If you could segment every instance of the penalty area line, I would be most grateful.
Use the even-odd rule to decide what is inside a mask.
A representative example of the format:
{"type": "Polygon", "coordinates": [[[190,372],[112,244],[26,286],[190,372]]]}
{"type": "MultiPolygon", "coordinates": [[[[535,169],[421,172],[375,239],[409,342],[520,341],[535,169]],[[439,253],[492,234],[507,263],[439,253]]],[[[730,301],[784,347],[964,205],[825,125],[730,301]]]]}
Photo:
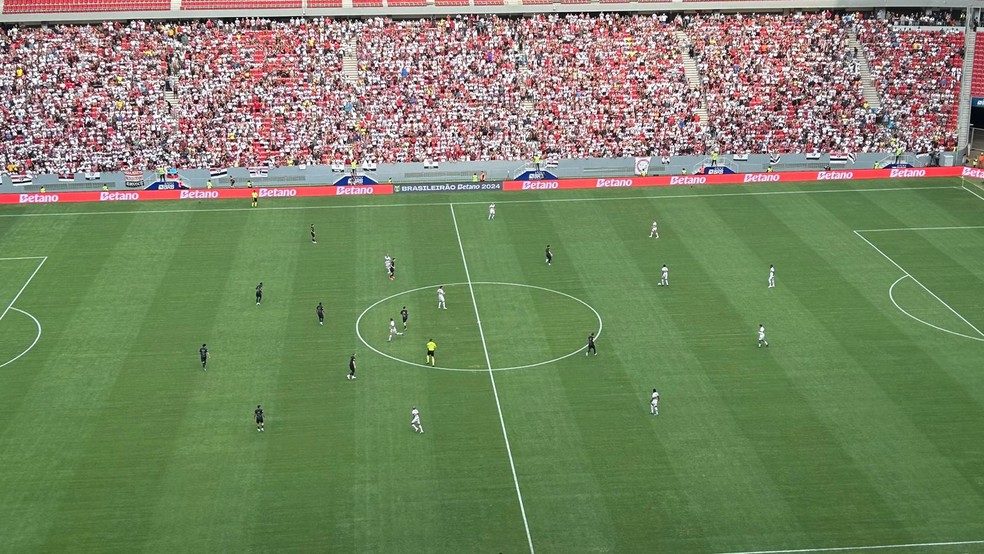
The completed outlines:
{"type": "Polygon", "coordinates": [[[974,325],[948,304],[928,288],[901,266],[865,237],[859,231],[854,231],[854,233],[896,267],[928,293],[983,338],[984,332],[982,332],[974,325]]]}
{"type": "Polygon", "coordinates": [[[811,548],[801,549],[769,550],[730,552],[718,554],[800,554],[805,553],[828,552],[857,551],[874,550],[905,549],[935,547],[977,545],[984,544],[984,540],[975,540],[973,541],[961,541],[939,542],[915,543],[884,545],[874,545],[864,546],[842,547],[811,548]]]}
{"type": "Polygon", "coordinates": [[[27,258],[21,258],[24,259],[41,259],[41,261],[33,272],[21,288],[0,315],[0,320],[2,320],[11,309],[15,303],[26,289],[33,279],[37,274],[48,258],[44,255],[43,257],[27,258]]]}

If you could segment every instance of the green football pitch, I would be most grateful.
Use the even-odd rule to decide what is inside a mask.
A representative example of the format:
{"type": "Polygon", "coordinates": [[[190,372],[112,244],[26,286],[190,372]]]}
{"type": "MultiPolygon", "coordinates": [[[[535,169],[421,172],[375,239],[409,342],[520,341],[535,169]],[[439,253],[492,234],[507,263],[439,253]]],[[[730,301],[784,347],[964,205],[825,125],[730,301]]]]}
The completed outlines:
{"type": "Polygon", "coordinates": [[[968,182],[947,179],[772,185],[267,200],[256,209],[231,201],[30,206],[0,210],[0,552],[273,552],[490,553],[852,551],[983,552],[984,534],[984,190],[968,182]],[[407,307],[408,331],[388,341],[388,322],[407,307]],[[266,431],[258,433],[252,417],[257,403],[266,410],[266,431]],[[425,366],[425,343],[437,342],[436,367],[425,366]],[[411,430],[410,409],[419,408],[425,433],[411,430]],[[652,388],[660,392],[659,416],[649,415],[652,388]],[[358,356],[357,380],[345,379],[352,353],[358,356]],[[212,353],[205,373],[197,352],[203,342],[212,353]],[[396,257],[395,281],[384,272],[386,254],[396,257]],[[597,334],[597,355],[585,356],[586,337],[597,334]],[[766,326],[769,347],[757,347],[759,323],[766,326]],[[436,288],[447,290],[447,310],[438,310],[436,288]],[[670,286],[658,286],[662,264],[668,265],[670,286]],[[766,287],[770,263],[776,267],[776,288],[766,287]],[[316,303],[326,306],[325,326],[318,325],[316,303]],[[254,303],[254,287],[263,281],[263,303],[254,303]],[[488,203],[495,201],[498,216],[488,221],[488,203]],[[555,257],[548,267],[543,256],[548,243],[555,257]],[[661,236],[648,238],[654,218],[661,236]]]}

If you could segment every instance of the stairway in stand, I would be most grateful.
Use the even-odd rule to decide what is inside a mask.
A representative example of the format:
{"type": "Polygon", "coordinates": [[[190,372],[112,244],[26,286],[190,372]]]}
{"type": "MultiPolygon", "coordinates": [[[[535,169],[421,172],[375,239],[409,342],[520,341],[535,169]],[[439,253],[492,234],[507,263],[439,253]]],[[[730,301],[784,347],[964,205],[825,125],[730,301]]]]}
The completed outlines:
{"type": "MultiPolygon", "coordinates": [[[[702,83],[695,59],[689,55],[689,50],[691,43],[688,35],[683,31],[675,31],[675,36],[680,46],[680,50],[689,87],[693,90],[703,91],[702,83]]],[[[703,101],[696,111],[703,125],[707,126],[709,115],[706,106],[706,96],[701,94],[703,101]]]]}
{"type": "Polygon", "coordinates": [[[881,105],[880,96],[873,82],[869,64],[864,52],[864,48],[857,39],[857,34],[853,31],[849,31],[848,36],[848,47],[852,49],[857,49],[860,75],[862,79],[863,93],[864,98],[871,108],[879,110],[881,105]]]}

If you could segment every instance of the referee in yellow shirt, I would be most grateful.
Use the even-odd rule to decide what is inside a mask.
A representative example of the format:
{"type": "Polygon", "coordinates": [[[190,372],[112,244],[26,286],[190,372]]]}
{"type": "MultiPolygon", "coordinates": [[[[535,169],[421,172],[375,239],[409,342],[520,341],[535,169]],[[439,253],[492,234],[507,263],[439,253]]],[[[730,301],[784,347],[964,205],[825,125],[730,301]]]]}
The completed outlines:
{"type": "Polygon", "coordinates": [[[426,345],[427,351],[427,356],[426,361],[430,363],[433,367],[435,364],[435,359],[436,343],[431,338],[426,345]]]}
{"type": "Polygon", "coordinates": [[[255,189],[251,193],[251,207],[255,208],[256,207],[257,207],[258,198],[259,194],[255,189]]]}

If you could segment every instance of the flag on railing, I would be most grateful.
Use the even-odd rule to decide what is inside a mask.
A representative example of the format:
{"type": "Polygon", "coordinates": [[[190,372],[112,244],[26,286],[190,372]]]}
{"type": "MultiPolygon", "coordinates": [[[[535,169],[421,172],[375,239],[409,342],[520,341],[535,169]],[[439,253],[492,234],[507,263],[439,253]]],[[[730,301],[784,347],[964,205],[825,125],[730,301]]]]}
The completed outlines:
{"type": "Polygon", "coordinates": [[[770,164],[777,164],[781,161],[781,157],[780,154],[776,153],[772,153],[771,155],[770,153],[770,164]]]}
{"type": "Polygon", "coordinates": [[[249,167],[248,170],[250,178],[264,178],[268,177],[269,169],[268,167],[254,166],[256,167],[249,167]]]}
{"type": "Polygon", "coordinates": [[[58,182],[74,182],[75,178],[75,173],[58,173],[58,182]]]}
{"type": "Polygon", "coordinates": [[[648,172],[651,162],[651,157],[636,157],[635,162],[634,171],[635,175],[644,175],[648,172]]]}
{"type": "Polygon", "coordinates": [[[337,159],[332,161],[331,166],[331,170],[334,172],[345,172],[345,166],[343,161],[337,159]]]}
{"type": "Polygon", "coordinates": [[[550,168],[557,168],[559,165],[560,157],[556,154],[548,154],[545,160],[544,167],[549,169],[550,168]]]}
{"type": "Polygon", "coordinates": [[[842,152],[831,152],[830,157],[830,164],[846,164],[849,159],[849,154],[842,152]]]}
{"type": "Polygon", "coordinates": [[[854,152],[850,152],[847,154],[848,158],[848,160],[852,163],[850,164],[855,164],[857,158],[855,153],[854,152]]]}
{"type": "Polygon", "coordinates": [[[806,154],[806,159],[809,160],[819,160],[821,156],[822,155],[818,152],[812,152],[806,154]]]}
{"type": "Polygon", "coordinates": [[[101,180],[101,172],[97,172],[99,171],[94,172],[90,171],[91,172],[85,172],[84,176],[86,181],[101,180]]]}
{"type": "Polygon", "coordinates": [[[125,186],[132,188],[140,187],[144,185],[144,175],[143,171],[139,170],[134,170],[130,171],[124,171],[125,186]]]}
{"type": "Polygon", "coordinates": [[[747,162],[749,158],[749,154],[745,153],[746,154],[735,154],[733,155],[733,159],[734,161],[743,162],[747,162]]]}
{"type": "Polygon", "coordinates": [[[228,177],[228,168],[210,168],[210,178],[213,179],[225,178],[228,177]]]}
{"type": "Polygon", "coordinates": [[[34,182],[32,178],[29,174],[23,173],[17,173],[9,175],[14,186],[26,186],[30,185],[34,182]]]}

